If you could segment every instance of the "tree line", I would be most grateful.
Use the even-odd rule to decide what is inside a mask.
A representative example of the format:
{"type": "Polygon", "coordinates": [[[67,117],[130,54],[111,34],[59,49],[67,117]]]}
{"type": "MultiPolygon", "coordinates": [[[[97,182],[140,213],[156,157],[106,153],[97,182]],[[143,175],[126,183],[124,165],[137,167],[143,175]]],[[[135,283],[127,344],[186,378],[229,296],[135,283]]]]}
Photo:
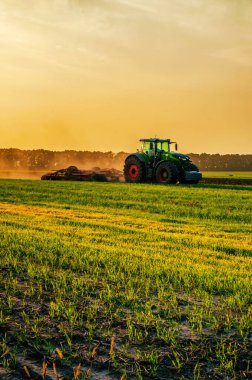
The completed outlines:
{"type": "MultiPolygon", "coordinates": [[[[95,167],[106,168],[112,168],[123,169],[124,161],[128,153],[123,152],[115,153],[111,152],[89,151],[77,151],[73,150],[57,151],[53,151],[41,149],[33,150],[24,150],[11,148],[9,149],[0,149],[0,170],[28,170],[32,171],[41,170],[55,170],[67,167],[71,165],[75,165],[81,169],[86,169],[95,167]]],[[[208,153],[197,154],[191,153],[189,155],[194,163],[203,171],[252,171],[252,155],[227,154],[223,155],[217,154],[206,154],[208,153]]]]}

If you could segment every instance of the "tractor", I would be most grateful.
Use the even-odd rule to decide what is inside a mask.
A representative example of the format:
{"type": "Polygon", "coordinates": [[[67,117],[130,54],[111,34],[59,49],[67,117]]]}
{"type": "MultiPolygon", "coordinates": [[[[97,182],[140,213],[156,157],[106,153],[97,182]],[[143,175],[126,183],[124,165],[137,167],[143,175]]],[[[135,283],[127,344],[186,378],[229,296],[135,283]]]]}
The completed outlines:
{"type": "Polygon", "coordinates": [[[198,167],[192,163],[189,156],[179,153],[171,151],[171,145],[175,143],[175,149],[177,152],[177,143],[173,142],[169,139],[149,138],[151,139],[139,139],[142,144],[141,149],[134,153],[126,157],[124,168],[124,173],[125,181],[133,183],[150,182],[155,182],[163,184],[175,184],[178,182],[182,184],[197,184],[202,179],[202,175],[199,171],[198,167]]]}

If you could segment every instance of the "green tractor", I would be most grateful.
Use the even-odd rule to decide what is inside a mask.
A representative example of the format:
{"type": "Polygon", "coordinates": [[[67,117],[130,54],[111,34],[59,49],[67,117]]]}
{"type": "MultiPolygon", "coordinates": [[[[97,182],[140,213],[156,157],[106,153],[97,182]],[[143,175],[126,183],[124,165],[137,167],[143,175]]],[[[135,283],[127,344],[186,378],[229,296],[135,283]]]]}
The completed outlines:
{"type": "Polygon", "coordinates": [[[198,167],[191,162],[189,156],[174,152],[171,151],[171,144],[175,144],[175,149],[177,152],[177,144],[168,139],[149,138],[151,139],[139,139],[142,143],[141,150],[129,155],[125,160],[124,171],[124,175],[126,182],[136,183],[143,182],[155,182],[165,184],[174,184],[178,182],[184,184],[197,184],[202,179],[202,175],[199,171],[198,167]]]}

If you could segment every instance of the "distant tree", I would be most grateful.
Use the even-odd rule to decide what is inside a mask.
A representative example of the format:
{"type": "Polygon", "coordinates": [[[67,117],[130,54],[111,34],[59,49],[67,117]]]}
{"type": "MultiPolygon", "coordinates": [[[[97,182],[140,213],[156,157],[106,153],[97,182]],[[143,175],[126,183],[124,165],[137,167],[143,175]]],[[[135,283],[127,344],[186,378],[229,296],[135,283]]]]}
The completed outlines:
{"type": "MultiPolygon", "coordinates": [[[[78,166],[80,168],[87,168],[98,167],[103,168],[108,167],[123,168],[125,158],[128,154],[124,152],[114,153],[110,151],[106,152],[94,151],[95,152],[85,151],[81,151],[67,150],[58,152],[40,149],[34,150],[23,150],[11,148],[9,149],[0,149],[0,169],[3,170],[49,170],[58,169],[72,165],[78,166]]],[[[252,171],[252,155],[247,155],[229,154],[225,155],[215,154],[209,154],[205,153],[199,154],[190,153],[189,155],[194,163],[203,171],[252,171]]]]}

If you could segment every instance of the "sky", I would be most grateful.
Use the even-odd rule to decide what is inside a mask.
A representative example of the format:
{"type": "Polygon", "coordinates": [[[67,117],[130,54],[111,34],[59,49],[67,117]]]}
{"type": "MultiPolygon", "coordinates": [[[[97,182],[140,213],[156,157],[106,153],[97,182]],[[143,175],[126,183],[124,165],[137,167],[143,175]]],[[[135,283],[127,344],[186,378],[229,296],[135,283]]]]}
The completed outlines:
{"type": "Polygon", "coordinates": [[[135,151],[139,146],[138,139],[151,137],[170,138],[178,143],[180,151],[186,153],[228,153],[251,154],[252,128],[252,0],[0,0],[0,148],[38,149],[65,150],[135,151]]]}

